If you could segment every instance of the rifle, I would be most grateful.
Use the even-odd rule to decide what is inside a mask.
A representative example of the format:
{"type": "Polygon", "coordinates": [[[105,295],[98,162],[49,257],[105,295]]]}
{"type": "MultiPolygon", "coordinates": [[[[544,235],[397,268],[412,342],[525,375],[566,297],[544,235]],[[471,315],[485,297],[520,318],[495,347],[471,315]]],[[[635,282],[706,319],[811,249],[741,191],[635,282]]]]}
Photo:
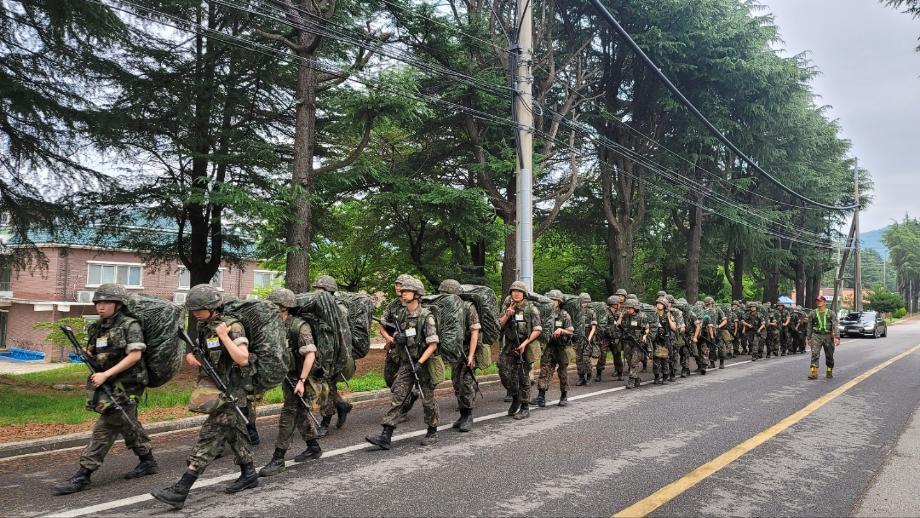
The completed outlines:
{"type": "MultiPolygon", "coordinates": [[[[92,375],[98,373],[99,369],[86,352],[80,345],[71,327],[70,326],[60,325],[62,331],[68,339],[81,359],[87,366],[92,375]]],[[[138,431],[137,425],[124,408],[116,399],[108,383],[107,382],[97,387],[102,390],[112,403],[115,409],[119,411],[123,416],[126,422],[133,430],[138,431]]]]}
{"type": "MultiPolygon", "coordinates": [[[[524,379],[528,377],[524,368],[524,360],[523,353],[519,350],[522,343],[518,334],[516,322],[512,321],[512,328],[514,332],[515,342],[516,344],[515,351],[518,358],[518,362],[519,374],[520,378],[518,381],[519,384],[523,382],[524,379]]],[[[506,325],[508,325],[508,321],[506,321],[506,325]]],[[[503,333],[503,340],[505,335],[503,333]]]]}
{"type": "Polygon", "coordinates": [[[390,335],[394,337],[394,342],[398,345],[402,345],[414,379],[414,383],[413,390],[408,393],[401,404],[401,407],[405,408],[413,393],[417,388],[419,397],[423,396],[423,392],[418,372],[415,368],[415,362],[412,358],[408,346],[407,338],[404,330],[399,328],[398,321],[394,323],[385,322],[377,318],[372,319],[377,322],[385,328],[390,335]],[[391,328],[394,332],[390,332],[391,328]]]}
{"type": "Polygon", "coordinates": [[[465,356],[460,363],[460,370],[455,374],[460,377],[464,371],[464,370],[468,370],[474,383],[475,392],[479,394],[481,398],[485,398],[480,389],[479,383],[475,375],[475,369],[470,368],[467,366],[465,356]]]}
{"type": "Polygon", "coordinates": [[[621,324],[617,324],[617,327],[622,331],[621,336],[625,336],[633,343],[641,349],[647,357],[649,355],[649,351],[647,347],[642,342],[637,339],[625,328],[621,324]]]}
{"type": "Polygon", "coordinates": [[[229,403],[243,421],[244,425],[248,426],[250,422],[246,415],[241,409],[239,405],[238,400],[221,378],[205,354],[200,350],[200,346],[193,342],[184,329],[180,327],[179,332],[179,338],[188,344],[190,351],[195,357],[200,364],[202,369],[220,391],[225,401],[229,403]]]}
{"type": "Polygon", "coordinates": [[[285,380],[291,388],[292,392],[297,397],[302,404],[313,424],[315,430],[322,428],[320,424],[313,414],[311,407],[302,396],[298,396],[295,391],[293,392],[296,388],[296,386],[287,375],[284,378],[285,380]]]}

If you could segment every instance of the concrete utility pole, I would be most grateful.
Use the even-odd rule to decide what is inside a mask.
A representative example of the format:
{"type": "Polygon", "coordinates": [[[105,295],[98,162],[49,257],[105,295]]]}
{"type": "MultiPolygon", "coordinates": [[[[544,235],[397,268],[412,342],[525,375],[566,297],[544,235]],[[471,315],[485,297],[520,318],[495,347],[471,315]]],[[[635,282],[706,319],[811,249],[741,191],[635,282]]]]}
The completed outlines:
{"type": "Polygon", "coordinates": [[[516,260],[517,278],[525,283],[529,289],[533,289],[533,199],[532,195],[533,183],[533,110],[532,87],[533,80],[531,71],[532,59],[532,39],[533,33],[531,0],[517,0],[517,7],[516,11],[519,21],[517,44],[517,66],[515,70],[515,89],[517,93],[514,100],[514,111],[516,116],[518,137],[517,188],[516,226],[517,246],[516,260]]]}
{"type": "Polygon", "coordinates": [[[859,220],[860,208],[859,176],[858,167],[858,159],[854,159],[854,181],[855,201],[857,205],[854,214],[854,224],[855,228],[854,245],[855,258],[854,269],[854,311],[858,312],[862,311],[862,268],[861,259],[860,226],[859,220]]]}

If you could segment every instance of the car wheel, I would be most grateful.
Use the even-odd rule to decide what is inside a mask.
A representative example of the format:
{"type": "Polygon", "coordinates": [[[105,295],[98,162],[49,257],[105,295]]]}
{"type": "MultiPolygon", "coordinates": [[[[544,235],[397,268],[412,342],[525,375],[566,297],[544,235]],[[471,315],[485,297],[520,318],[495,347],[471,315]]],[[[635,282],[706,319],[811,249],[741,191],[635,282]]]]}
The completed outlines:
{"type": "Polygon", "coordinates": [[[878,328],[876,327],[872,334],[872,338],[874,339],[878,339],[880,335],[878,328]]]}
{"type": "Polygon", "coordinates": [[[887,325],[886,327],[885,325],[884,330],[881,336],[883,337],[887,337],[887,325]]]}

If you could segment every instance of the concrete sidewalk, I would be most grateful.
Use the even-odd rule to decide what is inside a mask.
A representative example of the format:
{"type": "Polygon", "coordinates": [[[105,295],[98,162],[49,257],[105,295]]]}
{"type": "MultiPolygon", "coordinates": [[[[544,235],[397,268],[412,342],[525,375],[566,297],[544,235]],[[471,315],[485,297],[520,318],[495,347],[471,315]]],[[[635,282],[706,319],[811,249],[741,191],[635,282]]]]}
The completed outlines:
{"type": "Polygon", "coordinates": [[[890,453],[880,472],[875,477],[859,505],[852,514],[856,516],[875,517],[898,517],[917,516],[920,509],[920,494],[917,490],[920,485],[920,411],[915,411],[908,425],[900,437],[896,446],[890,453]]]}
{"type": "Polygon", "coordinates": [[[55,363],[37,362],[33,363],[29,362],[16,362],[4,360],[0,360],[0,374],[14,375],[31,373],[52,370],[72,365],[71,363],[63,362],[55,363]]]}

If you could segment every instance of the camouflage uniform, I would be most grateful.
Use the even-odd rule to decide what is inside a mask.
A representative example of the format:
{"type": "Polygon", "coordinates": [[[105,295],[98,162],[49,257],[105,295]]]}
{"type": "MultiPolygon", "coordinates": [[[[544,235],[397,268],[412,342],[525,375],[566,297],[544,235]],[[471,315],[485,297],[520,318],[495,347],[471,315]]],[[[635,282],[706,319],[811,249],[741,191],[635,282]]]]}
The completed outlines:
{"type": "MultiPolygon", "coordinates": [[[[200,430],[197,444],[187,461],[189,469],[200,476],[211,462],[228,446],[235,453],[235,463],[241,466],[253,463],[253,455],[246,427],[231,405],[225,404],[207,417],[200,430]]],[[[248,346],[249,342],[242,324],[234,318],[227,316],[220,316],[210,321],[198,323],[198,343],[206,345],[209,358],[217,373],[227,385],[245,411],[248,393],[252,388],[250,367],[242,368],[235,364],[229,353],[224,349],[214,329],[221,322],[227,325],[230,340],[240,346],[248,346]]],[[[198,376],[199,381],[209,378],[201,369],[198,376]]]]}
{"type": "MultiPolygon", "coordinates": [[[[399,352],[394,346],[386,351],[385,362],[383,375],[387,388],[391,387],[399,366],[399,352]]],[[[384,310],[382,316],[381,321],[391,323],[396,322],[398,318],[398,314],[404,306],[398,298],[389,304],[384,310]]]]}
{"type": "Polygon", "coordinates": [[[672,377],[679,372],[684,378],[689,370],[689,351],[685,351],[686,347],[684,334],[681,329],[685,327],[683,314],[679,308],[671,307],[667,310],[672,316],[678,329],[676,332],[672,333],[672,344],[670,372],[672,377]]]}
{"type": "Polygon", "coordinates": [[[805,352],[806,346],[807,317],[807,316],[802,309],[797,307],[793,312],[793,320],[790,324],[792,331],[794,352],[801,354],[805,352]]]}
{"type": "MultiPolygon", "coordinates": [[[[412,364],[420,358],[429,344],[439,342],[438,332],[435,319],[431,312],[420,305],[414,312],[406,308],[398,314],[398,327],[404,330],[407,336],[408,359],[405,347],[399,347],[399,366],[391,388],[392,395],[391,406],[382,421],[383,426],[394,427],[399,422],[403,404],[415,385],[415,381],[412,371],[412,364]]],[[[419,375],[422,392],[421,396],[424,412],[424,421],[430,429],[439,425],[439,412],[437,403],[434,397],[434,387],[426,366],[422,365],[419,375]]],[[[411,409],[411,404],[406,410],[411,409]]]]}
{"type": "MultiPolygon", "coordinates": [[[[328,391],[325,392],[326,398],[320,398],[321,414],[327,423],[332,417],[337,414],[337,408],[342,407],[346,407],[350,410],[352,405],[341,396],[337,389],[337,381],[343,378],[342,372],[333,373],[328,379],[328,391]]],[[[337,304],[340,315],[340,322],[348,322],[348,310],[343,304],[337,304]]],[[[350,345],[347,349],[350,358],[350,345]]]]}
{"type": "Polygon", "coordinates": [[[780,355],[784,356],[791,353],[792,347],[792,343],[791,326],[793,326],[792,317],[792,313],[784,306],[777,311],[778,315],[780,336],[779,337],[779,345],[780,355]],[[787,326],[786,322],[787,318],[789,321],[787,326]]]}
{"type": "Polygon", "coordinates": [[[693,335],[695,335],[697,329],[699,329],[699,337],[694,345],[694,352],[698,370],[703,372],[710,366],[710,345],[709,341],[705,340],[703,333],[706,333],[706,325],[708,325],[708,320],[704,320],[704,316],[702,311],[697,310],[693,316],[693,335]]]}
{"type": "MultiPolygon", "coordinates": [[[[608,317],[606,330],[602,333],[604,342],[611,353],[613,364],[618,380],[621,380],[624,372],[623,357],[623,344],[619,334],[620,332],[617,325],[623,312],[621,308],[613,309],[608,304],[608,317]]],[[[596,366],[598,374],[602,372],[606,364],[606,352],[602,352],[596,366]]]]}
{"type": "Polygon", "coordinates": [[[807,326],[808,342],[811,352],[811,367],[813,375],[817,376],[816,371],[819,365],[822,348],[825,354],[825,362],[829,378],[834,365],[835,339],[839,338],[838,322],[836,313],[825,307],[824,311],[817,309],[812,310],[807,326]]]}
{"type": "Polygon", "coordinates": [[[506,382],[506,387],[511,394],[513,398],[517,398],[522,405],[530,403],[530,379],[528,374],[532,366],[527,360],[526,354],[519,354],[516,349],[533,331],[538,330],[542,331],[540,312],[536,305],[526,299],[515,305],[515,315],[508,320],[503,328],[502,337],[502,348],[500,369],[504,371],[503,375],[506,382]]]}
{"type": "MultiPolygon", "coordinates": [[[[480,319],[475,306],[472,302],[464,301],[467,331],[464,340],[463,354],[452,368],[452,385],[458,401],[459,409],[473,409],[476,390],[474,376],[475,362],[472,368],[467,366],[467,359],[472,331],[481,329],[480,319]]],[[[481,346],[481,334],[477,347],[481,346]]]]}
{"type": "MultiPolygon", "coordinates": [[[[119,403],[137,426],[136,430],[126,423],[121,412],[111,407],[102,412],[93,429],[91,440],[82,453],[79,462],[81,467],[94,471],[101,465],[106,455],[120,434],[124,438],[125,446],[139,456],[147,456],[151,451],[151,445],[147,435],[137,418],[137,401],[142,396],[147,380],[147,372],[142,359],[131,368],[107,382],[119,403]]],[[[99,372],[104,372],[117,364],[131,352],[147,350],[140,323],[119,311],[111,318],[90,323],[87,330],[88,340],[87,350],[99,368],[99,372]]],[[[89,410],[101,410],[107,399],[104,393],[88,384],[91,396],[86,402],[89,410]]]]}
{"type": "MultiPolygon", "coordinates": [[[[307,414],[308,409],[305,408],[289,383],[283,381],[282,390],[284,398],[279,420],[279,428],[275,446],[278,450],[285,450],[289,449],[295,428],[300,434],[305,443],[318,437],[314,424],[307,414]]],[[[288,373],[288,377],[295,385],[302,374],[304,359],[310,352],[317,353],[317,349],[313,341],[310,325],[300,318],[289,316],[285,323],[288,327],[287,339],[294,360],[288,373]]],[[[303,399],[310,403],[317,397],[314,387],[320,386],[323,382],[311,376],[304,382],[304,390],[303,399]]]]}
{"type": "Polygon", "coordinates": [[[642,341],[644,336],[649,332],[649,323],[645,314],[638,310],[634,315],[630,315],[625,311],[622,317],[622,326],[624,334],[629,334],[634,340],[624,336],[624,345],[628,347],[629,371],[629,379],[627,387],[631,381],[637,388],[640,383],[640,374],[642,370],[642,364],[647,358],[647,351],[648,345],[642,341]]]}
{"type": "Polygon", "coordinates": [[[759,330],[763,322],[759,312],[757,310],[746,313],[743,319],[750,327],[744,325],[744,339],[747,349],[753,360],[760,359],[763,355],[763,341],[759,330]]]}
{"type": "MultiPolygon", "coordinates": [[[[548,345],[543,352],[540,362],[540,370],[538,382],[538,389],[542,393],[548,390],[554,371],[558,373],[560,390],[564,394],[568,389],[568,381],[567,377],[568,359],[565,349],[571,338],[565,334],[558,338],[552,336],[548,345]]],[[[557,329],[563,329],[574,332],[573,322],[567,311],[557,308],[552,314],[554,325],[553,332],[557,329]]]]}
{"type": "Polygon", "coordinates": [[[653,372],[656,385],[661,379],[661,383],[667,383],[674,375],[671,369],[671,358],[673,355],[672,344],[668,341],[677,333],[671,332],[667,318],[668,312],[666,308],[662,314],[656,312],[654,318],[650,322],[651,349],[653,364],[653,372]],[[656,355],[655,346],[664,346],[667,350],[667,357],[660,358],[656,355]]]}
{"type": "Polygon", "coordinates": [[[591,374],[592,365],[591,361],[595,345],[594,344],[595,337],[588,341],[592,326],[597,334],[597,316],[593,308],[589,305],[583,305],[582,310],[583,320],[584,324],[583,329],[583,336],[577,339],[575,346],[577,355],[577,370],[580,380],[584,380],[584,384],[588,384],[592,379],[591,374]]]}
{"type": "Polygon", "coordinates": [[[780,327],[780,316],[778,312],[774,307],[769,307],[767,315],[766,342],[767,353],[766,351],[766,357],[775,356],[779,356],[780,327]]]}

